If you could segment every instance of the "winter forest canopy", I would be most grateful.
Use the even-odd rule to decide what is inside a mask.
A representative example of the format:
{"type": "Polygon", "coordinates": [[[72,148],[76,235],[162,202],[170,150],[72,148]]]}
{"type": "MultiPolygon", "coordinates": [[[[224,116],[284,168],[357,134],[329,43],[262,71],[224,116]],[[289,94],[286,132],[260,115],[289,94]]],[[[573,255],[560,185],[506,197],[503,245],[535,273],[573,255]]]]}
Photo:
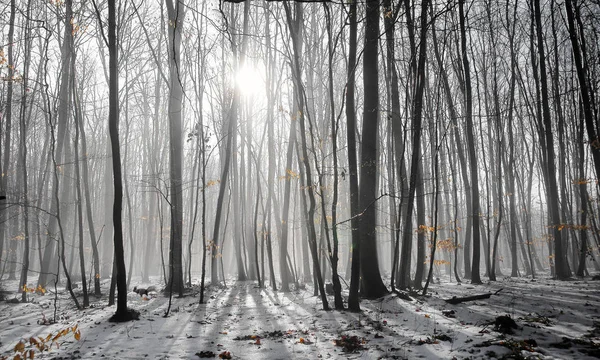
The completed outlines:
{"type": "Polygon", "coordinates": [[[166,292],[181,296],[189,286],[201,284],[200,303],[205,285],[248,280],[284,293],[311,283],[324,308],[359,310],[361,299],[378,299],[389,292],[425,294],[431,281],[482,283],[503,276],[534,278],[540,274],[566,280],[599,272],[600,76],[600,3],[590,0],[356,1],[308,2],[276,1],[229,2],[181,0],[143,1],[4,0],[0,2],[0,169],[0,283],[14,279],[25,303],[28,293],[63,284],[78,308],[89,306],[89,292],[100,296],[102,283],[111,282],[111,303],[117,293],[117,320],[136,316],[127,310],[127,294],[136,283],[158,278],[166,292]]]}

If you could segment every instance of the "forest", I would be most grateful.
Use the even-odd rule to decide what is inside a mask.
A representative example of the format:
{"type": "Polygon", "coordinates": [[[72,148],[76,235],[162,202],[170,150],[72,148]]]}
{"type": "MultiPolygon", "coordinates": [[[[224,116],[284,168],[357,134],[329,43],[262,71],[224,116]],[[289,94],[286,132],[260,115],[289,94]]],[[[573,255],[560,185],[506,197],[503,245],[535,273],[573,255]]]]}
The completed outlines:
{"type": "MultiPolygon", "coordinates": [[[[7,300],[0,323],[13,322],[17,309],[44,308],[42,325],[55,325],[102,307],[102,318],[121,323],[144,317],[144,301],[156,301],[165,317],[193,298],[196,307],[222,301],[225,291],[269,297],[273,307],[292,294],[305,294],[313,312],[332,309],[357,321],[385,301],[400,305],[451,298],[464,305],[543,287],[560,288],[565,297],[582,295],[586,306],[600,306],[600,192],[600,3],[595,0],[436,0],[228,1],[218,0],[0,0],[0,297],[7,300]]],[[[581,346],[585,355],[600,356],[600,318],[583,314],[574,321],[592,326],[591,339],[581,346]]],[[[23,334],[0,333],[0,359],[23,334]]],[[[538,345],[517,343],[524,352],[538,345]]],[[[345,352],[365,349],[359,342],[345,352]]],[[[443,352],[425,358],[453,356],[443,352]]],[[[519,316],[514,307],[509,320],[519,316]]]]}

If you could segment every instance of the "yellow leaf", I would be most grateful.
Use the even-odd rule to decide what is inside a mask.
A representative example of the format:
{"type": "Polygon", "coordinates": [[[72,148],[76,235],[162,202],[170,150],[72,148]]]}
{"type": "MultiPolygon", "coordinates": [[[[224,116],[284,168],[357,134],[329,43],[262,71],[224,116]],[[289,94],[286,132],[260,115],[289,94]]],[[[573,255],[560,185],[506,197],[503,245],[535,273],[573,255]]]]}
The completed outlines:
{"type": "Polygon", "coordinates": [[[80,336],[80,331],[76,331],[74,335],[75,339],[78,341],[80,340],[81,334],[80,336]]]}
{"type": "Polygon", "coordinates": [[[424,318],[428,318],[432,317],[428,314],[423,315],[426,317],[424,318]]]}

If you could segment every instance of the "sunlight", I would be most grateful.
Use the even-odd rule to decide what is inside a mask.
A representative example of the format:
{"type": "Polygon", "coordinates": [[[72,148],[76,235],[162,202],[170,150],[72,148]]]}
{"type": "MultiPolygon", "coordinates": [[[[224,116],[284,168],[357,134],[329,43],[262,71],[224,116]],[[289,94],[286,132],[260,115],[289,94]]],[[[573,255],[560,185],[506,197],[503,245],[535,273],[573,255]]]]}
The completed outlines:
{"type": "Polygon", "coordinates": [[[264,72],[251,64],[245,64],[237,73],[235,78],[236,86],[238,86],[242,96],[248,98],[255,96],[260,96],[265,95],[265,81],[264,72]]]}

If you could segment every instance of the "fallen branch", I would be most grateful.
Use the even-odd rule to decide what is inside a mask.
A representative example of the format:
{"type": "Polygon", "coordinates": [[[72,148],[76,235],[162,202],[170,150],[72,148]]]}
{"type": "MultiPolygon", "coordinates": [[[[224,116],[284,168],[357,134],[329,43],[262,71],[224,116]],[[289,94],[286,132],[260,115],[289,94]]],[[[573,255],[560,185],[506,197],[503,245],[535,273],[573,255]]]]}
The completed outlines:
{"type": "Polygon", "coordinates": [[[487,299],[491,297],[492,295],[496,295],[503,289],[500,289],[494,293],[488,293],[463,297],[458,298],[455,296],[450,299],[446,299],[445,302],[454,305],[461,303],[470,301],[487,299]]]}

